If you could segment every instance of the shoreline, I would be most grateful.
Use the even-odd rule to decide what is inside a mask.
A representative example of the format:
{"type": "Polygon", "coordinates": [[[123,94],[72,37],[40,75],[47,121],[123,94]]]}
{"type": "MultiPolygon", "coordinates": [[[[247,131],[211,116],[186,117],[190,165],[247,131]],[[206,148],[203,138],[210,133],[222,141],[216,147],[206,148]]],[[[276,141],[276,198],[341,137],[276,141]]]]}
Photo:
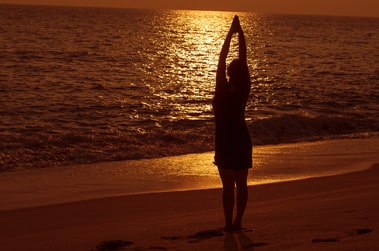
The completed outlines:
{"type": "MultiPolygon", "coordinates": [[[[27,208],[92,199],[129,195],[152,194],[174,191],[184,191],[214,189],[220,188],[221,184],[216,167],[212,164],[213,152],[199,154],[193,154],[155,159],[101,163],[94,165],[86,165],[26,170],[0,174],[0,211],[22,208],[27,208]]],[[[254,147],[254,167],[249,173],[249,185],[256,185],[307,179],[314,177],[330,176],[368,169],[374,163],[379,162],[377,146],[379,143],[379,139],[354,140],[342,140],[311,142],[258,147],[254,147]]]]}
{"type": "MultiPolygon", "coordinates": [[[[336,141],[355,140],[362,140],[379,139],[379,132],[374,131],[372,132],[359,132],[348,134],[321,136],[308,137],[300,139],[287,139],[282,142],[278,142],[260,143],[253,144],[253,148],[258,147],[273,147],[286,145],[301,144],[310,144],[320,142],[336,141]]],[[[77,163],[60,164],[53,166],[52,165],[48,166],[22,167],[13,169],[11,168],[0,169],[0,175],[3,173],[9,173],[29,170],[40,169],[59,168],[63,168],[75,166],[96,165],[104,163],[117,162],[134,161],[145,160],[158,159],[162,158],[179,157],[184,155],[199,154],[203,154],[213,152],[213,150],[207,150],[203,151],[188,152],[182,151],[176,154],[171,154],[160,156],[155,156],[143,158],[134,158],[119,160],[106,160],[97,162],[77,163]]]]}
{"type": "Polygon", "coordinates": [[[7,211],[0,211],[0,222],[3,227],[0,231],[0,246],[6,250],[73,250],[90,250],[99,251],[101,246],[129,245],[132,250],[196,250],[254,250],[258,245],[260,250],[376,250],[379,243],[379,217],[377,213],[379,209],[379,185],[377,181],[379,174],[379,161],[369,169],[362,171],[333,176],[252,186],[249,187],[249,200],[244,219],[244,232],[233,234],[226,234],[219,230],[223,223],[221,196],[221,189],[213,189],[124,196],[95,199],[7,211]]]}
{"type": "MultiPolygon", "coordinates": [[[[109,144],[109,139],[105,139],[101,140],[104,145],[100,144],[95,146],[92,141],[86,147],[84,152],[81,146],[67,142],[62,142],[63,148],[52,145],[41,149],[28,146],[29,142],[25,142],[26,146],[19,148],[12,148],[9,152],[7,150],[0,154],[0,175],[3,173],[25,170],[31,170],[41,168],[46,168],[57,167],[64,168],[68,166],[95,165],[106,162],[113,162],[128,161],[152,159],[173,157],[191,154],[200,154],[212,151],[214,147],[212,140],[200,146],[190,138],[186,138],[188,134],[184,130],[181,135],[172,136],[167,136],[170,150],[161,147],[155,143],[160,142],[160,139],[144,142],[136,148],[128,148],[128,144],[116,145],[109,144]],[[77,156],[73,159],[69,156],[65,156],[70,152],[77,156]],[[178,141],[181,147],[175,146],[178,141]]],[[[291,144],[298,144],[338,140],[372,139],[379,138],[379,132],[358,132],[350,134],[336,135],[306,136],[298,138],[291,136],[273,140],[262,140],[253,135],[254,147],[277,146],[291,144]]],[[[35,140],[40,140],[44,141],[46,139],[36,139],[30,138],[30,145],[33,146],[35,140]]],[[[253,134],[260,133],[267,125],[261,125],[261,128],[253,134]]],[[[8,149],[7,143],[5,144],[3,149],[8,149]]],[[[195,141],[199,140],[198,136],[195,141]]],[[[4,142],[8,141],[6,138],[4,142]]]]}

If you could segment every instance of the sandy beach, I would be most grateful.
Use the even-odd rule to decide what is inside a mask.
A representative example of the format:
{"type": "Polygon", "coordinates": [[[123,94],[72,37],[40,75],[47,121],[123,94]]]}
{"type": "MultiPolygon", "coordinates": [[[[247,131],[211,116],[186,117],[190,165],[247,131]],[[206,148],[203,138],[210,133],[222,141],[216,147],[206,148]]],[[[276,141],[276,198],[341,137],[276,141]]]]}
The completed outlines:
{"type": "Polygon", "coordinates": [[[344,174],[277,183],[250,186],[248,207],[244,220],[244,229],[241,233],[226,234],[221,231],[223,220],[220,188],[212,189],[118,196],[100,198],[25,208],[3,209],[0,213],[0,250],[14,251],[21,250],[69,250],[73,251],[134,250],[299,250],[379,250],[379,193],[379,161],[367,170],[344,174]]]}

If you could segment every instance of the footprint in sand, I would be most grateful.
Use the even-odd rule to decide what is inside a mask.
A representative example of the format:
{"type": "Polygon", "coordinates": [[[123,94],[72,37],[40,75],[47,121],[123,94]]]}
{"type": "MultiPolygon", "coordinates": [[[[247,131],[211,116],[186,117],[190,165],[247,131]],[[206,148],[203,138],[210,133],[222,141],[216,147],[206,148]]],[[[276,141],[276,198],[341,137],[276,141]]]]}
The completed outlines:
{"type": "Polygon", "coordinates": [[[220,237],[225,235],[224,234],[222,230],[216,229],[210,229],[212,230],[208,230],[200,231],[192,235],[186,236],[162,236],[161,239],[166,240],[180,240],[189,239],[189,243],[190,241],[191,243],[200,241],[216,237],[220,237]]]}
{"type": "Polygon", "coordinates": [[[367,228],[362,228],[360,229],[356,229],[356,234],[359,235],[370,233],[374,230],[367,228]]]}
{"type": "Polygon", "coordinates": [[[332,238],[323,238],[325,239],[319,238],[321,239],[315,238],[317,239],[313,239],[312,242],[312,243],[327,242],[338,242],[339,240],[340,239],[332,238]]]}
{"type": "Polygon", "coordinates": [[[347,234],[339,237],[333,238],[317,238],[312,240],[312,243],[327,242],[337,242],[344,238],[360,235],[371,233],[374,230],[367,228],[359,228],[355,230],[351,232],[350,232],[347,234]]]}
{"type": "Polygon", "coordinates": [[[196,242],[211,238],[224,236],[224,235],[223,231],[219,230],[204,230],[206,231],[201,231],[187,237],[187,238],[191,240],[188,242],[196,242]]]}
{"type": "Polygon", "coordinates": [[[115,251],[120,250],[124,248],[133,244],[134,244],[133,242],[120,240],[112,240],[110,241],[105,241],[98,245],[94,251],[115,251]]]}

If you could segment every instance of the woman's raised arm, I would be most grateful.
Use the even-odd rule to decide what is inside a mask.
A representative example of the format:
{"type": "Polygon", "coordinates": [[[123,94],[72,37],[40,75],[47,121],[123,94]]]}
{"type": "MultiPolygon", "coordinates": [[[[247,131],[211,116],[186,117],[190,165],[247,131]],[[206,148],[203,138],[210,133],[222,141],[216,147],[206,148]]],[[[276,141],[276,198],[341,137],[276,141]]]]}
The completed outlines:
{"type": "Polygon", "coordinates": [[[246,43],[244,33],[240,25],[239,26],[239,32],[238,30],[239,38],[239,59],[242,61],[247,63],[247,54],[246,43]]]}
{"type": "Polygon", "coordinates": [[[234,33],[238,32],[238,27],[240,27],[238,18],[239,17],[235,16],[226,38],[222,47],[222,48],[219,59],[217,73],[216,78],[216,82],[218,82],[218,80],[226,79],[226,61],[230,46],[231,40],[234,33]]]}

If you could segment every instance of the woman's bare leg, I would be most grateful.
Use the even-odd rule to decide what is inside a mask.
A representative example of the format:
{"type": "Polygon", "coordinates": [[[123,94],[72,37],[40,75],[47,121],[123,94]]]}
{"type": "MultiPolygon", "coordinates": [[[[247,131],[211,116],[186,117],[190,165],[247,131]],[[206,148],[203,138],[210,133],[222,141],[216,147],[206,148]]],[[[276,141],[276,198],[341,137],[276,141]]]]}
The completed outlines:
{"type": "Polygon", "coordinates": [[[233,170],[223,168],[219,168],[219,173],[222,181],[223,187],[223,195],[222,193],[223,201],[223,205],[225,221],[225,231],[232,231],[233,229],[233,218],[234,198],[235,176],[235,171],[233,170]]]}
{"type": "Polygon", "coordinates": [[[233,226],[234,230],[241,230],[242,226],[241,225],[242,219],[246,208],[248,196],[247,177],[248,173],[248,169],[242,169],[237,171],[236,172],[236,176],[237,196],[237,211],[235,220],[233,226]]]}

